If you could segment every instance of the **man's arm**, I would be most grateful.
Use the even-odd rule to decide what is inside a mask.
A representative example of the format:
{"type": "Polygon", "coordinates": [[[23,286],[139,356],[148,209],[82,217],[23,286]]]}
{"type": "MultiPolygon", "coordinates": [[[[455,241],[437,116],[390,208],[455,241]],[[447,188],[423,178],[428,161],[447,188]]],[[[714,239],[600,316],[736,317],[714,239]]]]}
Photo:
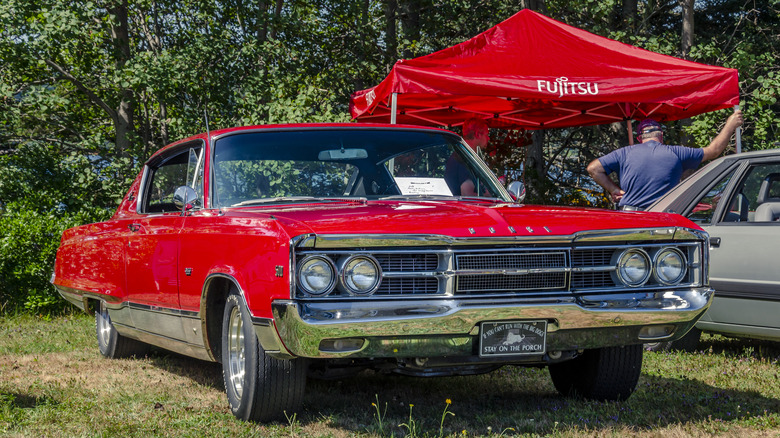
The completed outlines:
{"type": "Polygon", "coordinates": [[[607,174],[599,159],[595,159],[587,166],[587,170],[591,177],[611,195],[613,202],[618,203],[625,193],[607,174]]]}
{"type": "Polygon", "coordinates": [[[730,141],[731,136],[737,128],[743,124],[743,118],[741,110],[735,110],[733,114],[728,118],[723,128],[707,147],[703,148],[703,153],[704,153],[702,161],[708,161],[718,157],[723,152],[730,141]]]}

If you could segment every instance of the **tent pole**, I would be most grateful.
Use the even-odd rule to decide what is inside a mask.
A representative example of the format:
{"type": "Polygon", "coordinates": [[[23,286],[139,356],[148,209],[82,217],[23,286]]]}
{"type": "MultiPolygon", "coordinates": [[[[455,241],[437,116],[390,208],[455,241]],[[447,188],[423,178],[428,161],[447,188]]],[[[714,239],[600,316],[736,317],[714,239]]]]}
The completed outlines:
{"type": "MultiPolygon", "coordinates": [[[[735,132],[736,138],[736,152],[737,154],[741,153],[742,146],[741,135],[741,127],[737,127],[735,132]]],[[[735,105],[734,107],[735,111],[740,109],[739,105],[735,105]]]]}
{"type": "Polygon", "coordinates": [[[632,126],[632,122],[630,118],[631,111],[630,110],[630,104],[626,102],[625,107],[627,119],[626,124],[627,122],[627,128],[629,140],[629,145],[633,145],[634,143],[633,130],[632,126]]]}
{"type": "Polygon", "coordinates": [[[392,93],[391,98],[391,118],[390,123],[392,124],[396,124],[397,104],[397,93],[392,93]]]}

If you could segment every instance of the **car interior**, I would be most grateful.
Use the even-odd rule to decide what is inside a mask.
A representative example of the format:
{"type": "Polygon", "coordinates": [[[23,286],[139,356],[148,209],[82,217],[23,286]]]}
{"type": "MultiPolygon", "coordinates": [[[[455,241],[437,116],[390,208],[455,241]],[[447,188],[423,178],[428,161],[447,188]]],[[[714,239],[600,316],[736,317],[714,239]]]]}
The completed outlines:
{"type": "Polygon", "coordinates": [[[780,220],[780,196],[776,196],[780,190],[780,173],[771,173],[764,178],[760,188],[757,200],[758,205],[755,212],[755,221],[760,222],[770,222],[780,220]]]}

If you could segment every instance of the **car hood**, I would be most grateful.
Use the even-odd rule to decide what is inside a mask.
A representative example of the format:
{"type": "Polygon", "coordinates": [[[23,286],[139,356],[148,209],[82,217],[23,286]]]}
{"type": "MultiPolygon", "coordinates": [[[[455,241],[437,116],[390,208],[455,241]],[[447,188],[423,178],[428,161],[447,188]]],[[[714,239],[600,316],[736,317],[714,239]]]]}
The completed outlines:
{"type": "Polygon", "coordinates": [[[456,237],[548,236],[567,236],[581,231],[592,230],[680,227],[700,229],[697,225],[681,216],[661,213],[626,212],[589,208],[534,206],[518,204],[496,204],[450,201],[367,201],[359,203],[312,204],[278,207],[245,208],[231,210],[230,215],[255,215],[272,216],[283,225],[291,236],[308,233],[323,234],[405,234],[410,235],[429,234],[456,237]]]}

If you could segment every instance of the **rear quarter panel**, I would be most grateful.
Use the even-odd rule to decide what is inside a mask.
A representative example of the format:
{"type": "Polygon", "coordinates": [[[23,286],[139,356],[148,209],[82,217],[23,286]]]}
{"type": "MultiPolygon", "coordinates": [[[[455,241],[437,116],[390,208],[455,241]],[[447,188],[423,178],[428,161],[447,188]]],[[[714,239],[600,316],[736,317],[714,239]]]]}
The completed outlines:
{"type": "Polygon", "coordinates": [[[129,221],[123,220],[114,220],[105,222],[85,225],[66,230],[63,234],[56,261],[54,285],[69,288],[82,293],[104,295],[109,302],[120,302],[126,295],[124,249],[124,241],[129,221]]]}

